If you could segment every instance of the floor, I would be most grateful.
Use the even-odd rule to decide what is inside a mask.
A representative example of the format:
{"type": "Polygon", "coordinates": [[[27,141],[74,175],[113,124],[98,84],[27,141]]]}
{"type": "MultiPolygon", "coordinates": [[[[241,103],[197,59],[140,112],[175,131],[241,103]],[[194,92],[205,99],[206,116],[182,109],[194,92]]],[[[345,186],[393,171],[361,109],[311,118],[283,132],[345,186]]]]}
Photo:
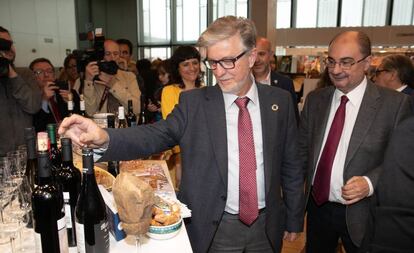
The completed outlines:
{"type": "Polygon", "coordinates": [[[290,242],[284,241],[283,244],[282,253],[301,253],[304,247],[305,243],[305,234],[303,233],[301,233],[299,238],[295,241],[294,242],[290,242]]]}

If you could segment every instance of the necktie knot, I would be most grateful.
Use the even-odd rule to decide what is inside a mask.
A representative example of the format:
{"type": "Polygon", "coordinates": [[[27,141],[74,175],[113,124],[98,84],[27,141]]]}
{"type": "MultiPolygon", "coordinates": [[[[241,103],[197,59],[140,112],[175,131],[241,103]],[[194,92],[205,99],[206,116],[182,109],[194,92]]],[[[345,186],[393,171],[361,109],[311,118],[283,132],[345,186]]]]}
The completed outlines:
{"type": "Polygon", "coordinates": [[[235,102],[237,106],[241,109],[242,109],[246,108],[248,103],[251,100],[247,97],[244,97],[240,98],[240,97],[236,99],[235,102]]]}
{"type": "Polygon", "coordinates": [[[344,96],[341,96],[341,105],[346,104],[349,100],[346,95],[342,95],[344,96]]]}

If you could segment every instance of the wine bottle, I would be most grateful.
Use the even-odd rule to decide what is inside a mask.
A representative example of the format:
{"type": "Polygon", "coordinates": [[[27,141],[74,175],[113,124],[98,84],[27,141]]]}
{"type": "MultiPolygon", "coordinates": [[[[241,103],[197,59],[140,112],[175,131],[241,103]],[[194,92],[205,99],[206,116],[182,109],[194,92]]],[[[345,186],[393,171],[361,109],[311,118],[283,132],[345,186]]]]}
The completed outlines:
{"type": "Polygon", "coordinates": [[[133,127],[137,125],[136,119],[136,115],[133,112],[133,104],[132,100],[128,100],[128,108],[127,121],[128,127],[133,127]]]}
{"type": "Polygon", "coordinates": [[[37,161],[36,150],[36,135],[34,127],[29,127],[31,128],[25,128],[25,134],[24,134],[26,142],[27,148],[27,161],[26,172],[25,172],[27,179],[32,191],[34,190],[35,185],[37,185],[36,172],[37,161]]]}
{"type": "Polygon", "coordinates": [[[52,178],[51,167],[49,158],[47,134],[41,131],[38,135],[38,184],[35,188],[32,194],[32,207],[34,223],[36,253],[66,253],[69,251],[68,247],[66,226],[65,221],[65,216],[63,210],[63,203],[60,199],[60,194],[59,189],[55,184],[52,178]]]}
{"type": "Polygon", "coordinates": [[[80,115],[86,117],[85,107],[85,103],[83,94],[80,94],[80,115]]]}
{"type": "Polygon", "coordinates": [[[69,93],[68,94],[68,102],[67,102],[68,116],[69,116],[73,115],[74,107],[73,96],[71,92],[69,93]]]}
{"type": "Polygon", "coordinates": [[[125,111],[123,106],[119,106],[118,109],[118,128],[126,128],[128,127],[125,117],[125,111]]]}
{"type": "Polygon", "coordinates": [[[145,97],[146,96],[141,95],[140,101],[141,105],[139,117],[138,121],[138,125],[140,125],[147,124],[147,121],[145,113],[146,108],[145,97]]]}
{"type": "MultiPolygon", "coordinates": [[[[119,173],[119,161],[108,161],[108,172],[112,174],[115,178],[119,173]]],[[[115,128],[115,116],[113,115],[108,115],[107,118],[107,124],[108,128],[115,128]]]]}
{"type": "Polygon", "coordinates": [[[81,185],[81,174],[79,170],[73,165],[72,144],[71,139],[67,138],[61,138],[62,150],[62,167],[58,173],[58,177],[62,187],[64,203],[66,222],[67,233],[68,237],[68,243],[70,247],[76,246],[75,217],[74,213],[81,185]]]}
{"type": "Polygon", "coordinates": [[[81,191],[78,199],[75,211],[76,223],[76,229],[77,247],[79,253],[109,253],[109,233],[108,222],[106,214],[106,206],[98,188],[94,173],[93,150],[89,148],[82,148],[82,155],[83,167],[82,186],[81,191]]]}
{"type": "Polygon", "coordinates": [[[55,176],[60,168],[62,163],[61,152],[58,147],[57,143],[56,132],[56,124],[48,124],[47,126],[48,134],[50,142],[50,158],[52,166],[52,172],[53,176],[55,176]]]}

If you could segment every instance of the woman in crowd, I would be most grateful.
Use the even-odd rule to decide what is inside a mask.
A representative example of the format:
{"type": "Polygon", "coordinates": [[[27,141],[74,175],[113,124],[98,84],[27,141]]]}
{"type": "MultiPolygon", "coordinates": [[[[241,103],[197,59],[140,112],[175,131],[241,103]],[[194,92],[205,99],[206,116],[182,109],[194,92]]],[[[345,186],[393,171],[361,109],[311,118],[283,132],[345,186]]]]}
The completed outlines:
{"type": "MultiPolygon", "coordinates": [[[[180,93],[196,88],[198,88],[202,86],[200,66],[200,55],[197,49],[191,46],[179,46],[174,52],[171,58],[171,75],[170,77],[173,84],[165,86],[163,89],[161,97],[161,107],[162,115],[164,119],[171,113],[174,107],[178,102],[180,93]]],[[[179,147],[175,147],[173,150],[173,155],[171,158],[174,162],[174,168],[171,172],[171,176],[175,181],[175,187],[179,188],[181,176],[181,160],[179,147]]]]}

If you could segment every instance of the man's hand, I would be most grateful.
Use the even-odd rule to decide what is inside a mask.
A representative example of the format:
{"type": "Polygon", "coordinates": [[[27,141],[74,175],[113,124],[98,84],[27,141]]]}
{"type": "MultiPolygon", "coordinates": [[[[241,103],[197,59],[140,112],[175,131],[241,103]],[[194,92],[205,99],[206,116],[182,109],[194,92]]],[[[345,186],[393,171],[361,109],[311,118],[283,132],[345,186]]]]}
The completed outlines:
{"type": "Polygon", "coordinates": [[[59,88],[60,87],[56,86],[54,82],[47,82],[46,85],[44,85],[42,93],[42,96],[43,100],[48,100],[55,95],[55,90],[58,90],[59,88]]]}
{"type": "Polygon", "coordinates": [[[59,93],[63,99],[66,103],[69,101],[69,93],[71,96],[71,92],[72,91],[68,90],[59,89],[59,93]]]}
{"type": "Polygon", "coordinates": [[[111,88],[113,84],[113,82],[112,82],[115,76],[113,75],[108,74],[104,72],[100,72],[99,76],[100,82],[99,80],[95,81],[97,83],[105,86],[109,88],[111,88]]]}
{"type": "Polygon", "coordinates": [[[293,242],[294,241],[299,237],[299,233],[285,231],[284,233],[283,240],[285,240],[289,242],[293,242]]]}
{"type": "Polygon", "coordinates": [[[58,131],[59,135],[70,138],[76,144],[82,147],[87,146],[93,148],[107,147],[109,143],[109,135],[93,121],[78,115],[72,115],[72,116],[63,120],[60,126],[58,131]]]}
{"type": "Polygon", "coordinates": [[[346,182],[346,183],[342,188],[342,197],[346,200],[345,204],[348,205],[355,203],[368,196],[369,192],[369,185],[365,178],[361,176],[354,176],[346,182]]]}
{"type": "Polygon", "coordinates": [[[88,63],[85,70],[85,80],[89,81],[93,81],[93,78],[97,75],[99,75],[99,68],[96,61],[94,61],[89,63],[88,63]]]}

